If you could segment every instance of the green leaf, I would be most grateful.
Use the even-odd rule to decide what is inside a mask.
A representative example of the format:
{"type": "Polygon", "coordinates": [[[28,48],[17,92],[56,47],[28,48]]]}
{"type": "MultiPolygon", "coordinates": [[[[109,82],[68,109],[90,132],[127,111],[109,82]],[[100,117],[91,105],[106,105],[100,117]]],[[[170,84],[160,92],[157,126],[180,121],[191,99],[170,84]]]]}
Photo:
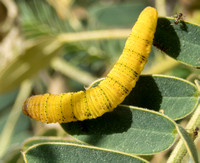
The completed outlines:
{"type": "Polygon", "coordinates": [[[27,150],[27,149],[33,145],[37,144],[46,143],[58,142],[59,143],[70,143],[83,144],[80,142],[78,142],[72,139],[68,138],[69,139],[65,138],[62,138],[62,139],[58,137],[46,137],[42,136],[44,137],[33,137],[29,139],[26,140],[23,146],[23,151],[27,150]]]}
{"type": "Polygon", "coordinates": [[[34,75],[40,70],[48,65],[53,57],[55,57],[58,53],[60,51],[61,45],[53,39],[47,38],[49,39],[45,40],[39,41],[32,46],[26,49],[25,54],[23,54],[17,57],[2,70],[0,72],[0,85],[3,87],[0,87],[0,93],[7,92],[19,86],[22,81],[33,76],[34,75]]]}
{"type": "Polygon", "coordinates": [[[66,75],[67,76],[86,85],[88,85],[93,81],[96,79],[96,78],[89,73],[73,66],[73,65],[69,63],[63,59],[58,57],[56,57],[52,60],[51,64],[52,68],[53,68],[57,71],[59,71],[66,75]]]}
{"type": "MultiPolygon", "coordinates": [[[[6,120],[5,125],[4,125],[0,135],[0,144],[1,148],[0,153],[0,158],[5,154],[7,149],[11,143],[18,143],[22,141],[21,138],[24,137],[24,138],[27,137],[28,134],[20,134],[25,130],[26,130],[29,125],[29,120],[27,116],[23,115],[22,114],[21,109],[21,105],[22,107],[23,103],[30,93],[31,91],[32,86],[32,82],[28,80],[27,80],[22,83],[16,100],[10,112],[9,113],[8,117],[2,117],[7,119],[6,120]],[[20,118],[20,115],[23,116],[20,118]],[[23,120],[22,118],[23,117],[23,120]]],[[[30,137],[30,134],[29,135],[30,137]]]]}
{"type": "Polygon", "coordinates": [[[191,138],[184,128],[181,128],[183,127],[177,125],[177,130],[186,147],[187,150],[190,156],[195,163],[199,162],[198,159],[199,161],[198,157],[197,150],[192,139],[191,138]]]}
{"type": "Polygon", "coordinates": [[[156,112],[144,109],[125,106],[120,106],[113,111],[105,114],[103,116],[96,119],[81,121],[83,122],[74,122],[63,124],[62,125],[65,131],[72,135],[79,140],[95,146],[101,147],[128,153],[145,154],[151,154],[166,150],[168,148],[174,143],[176,135],[176,128],[174,122],[165,116],[156,112]]]}
{"type": "Polygon", "coordinates": [[[102,149],[84,145],[80,145],[69,143],[52,143],[44,144],[46,143],[42,144],[38,144],[31,147],[26,150],[23,154],[25,162],[36,162],[41,163],[52,162],[81,162],[94,163],[101,162],[118,163],[127,162],[142,163],[147,162],[147,161],[143,159],[136,156],[125,154],[127,153],[122,153],[114,151],[110,151],[105,149],[102,149]]]}
{"type": "Polygon", "coordinates": [[[21,153],[21,149],[20,147],[16,148],[15,146],[12,146],[9,151],[7,151],[5,155],[1,158],[1,163],[15,163],[19,162],[17,163],[21,163],[23,162],[23,158],[21,153]]]}
{"type": "Polygon", "coordinates": [[[17,2],[18,7],[20,14],[20,24],[22,25],[23,35],[24,35],[29,38],[34,38],[46,35],[54,35],[63,32],[72,31],[72,27],[71,29],[69,22],[67,20],[65,21],[59,17],[54,8],[46,1],[41,1],[33,0],[35,1],[30,1],[27,3],[23,0],[17,2]]]}
{"type": "Polygon", "coordinates": [[[90,8],[89,13],[91,15],[90,18],[96,19],[96,20],[95,24],[94,22],[90,20],[92,23],[96,25],[97,24],[101,26],[114,27],[125,27],[133,25],[133,23],[137,20],[138,16],[142,10],[146,7],[145,3],[137,2],[139,3],[121,3],[109,5],[102,5],[100,6],[99,4],[90,8]]]}
{"type": "Polygon", "coordinates": [[[192,24],[188,22],[182,21],[178,24],[174,24],[175,19],[171,18],[159,18],[153,44],[159,49],[166,53],[166,54],[179,61],[185,64],[196,67],[200,67],[200,57],[199,53],[200,49],[200,26],[192,24]]]}
{"type": "Polygon", "coordinates": [[[15,90],[4,94],[0,94],[0,110],[1,110],[8,107],[9,106],[13,104],[17,96],[18,90],[18,89],[15,90]]]}
{"type": "Polygon", "coordinates": [[[140,77],[138,82],[137,82],[136,86],[123,102],[123,104],[128,105],[136,106],[151,109],[157,111],[161,111],[166,115],[175,120],[177,120],[185,117],[191,113],[192,112],[193,112],[198,102],[199,97],[198,94],[198,90],[196,86],[190,82],[187,81],[180,78],[163,75],[154,75],[150,76],[146,75],[140,77]]]}

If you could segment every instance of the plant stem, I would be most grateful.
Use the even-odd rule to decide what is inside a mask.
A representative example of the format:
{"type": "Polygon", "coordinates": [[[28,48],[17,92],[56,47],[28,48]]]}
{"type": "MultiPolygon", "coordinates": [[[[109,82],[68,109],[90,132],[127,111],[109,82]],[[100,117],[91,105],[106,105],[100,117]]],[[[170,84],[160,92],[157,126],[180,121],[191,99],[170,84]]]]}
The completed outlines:
{"type": "Polygon", "coordinates": [[[70,42],[85,41],[93,40],[108,39],[109,39],[126,38],[130,33],[130,29],[118,29],[114,30],[106,30],[92,31],[86,32],[72,33],[60,34],[57,39],[62,43],[66,42],[70,42]]]}
{"type": "Polygon", "coordinates": [[[180,63],[175,60],[171,58],[166,55],[164,59],[157,61],[154,63],[154,66],[150,67],[150,69],[145,70],[143,74],[161,74],[165,73],[169,70],[175,67],[180,64],[180,63]]]}
{"type": "Polygon", "coordinates": [[[75,80],[88,86],[90,84],[98,78],[91,75],[91,74],[81,70],[77,68],[76,68],[64,60],[58,57],[57,57],[53,59],[51,63],[51,67],[57,71],[58,71],[75,80]]]}
{"type": "Polygon", "coordinates": [[[167,15],[166,12],[166,7],[165,9],[166,5],[166,0],[156,0],[155,3],[156,9],[158,10],[159,16],[166,16],[167,15]]]}
{"type": "Polygon", "coordinates": [[[0,136],[0,159],[4,155],[6,151],[10,141],[16,124],[19,117],[21,113],[21,108],[23,104],[23,103],[30,93],[31,91],[32,86],[32,82],[29,80],[25,80],[27,81],[22,82],[19,93],[12,109],[10,113],[6,123],[0,136]]]}
{"type": "MultiPolygon", "coordinates": [[[[172,152],[167,162],[168,163],[177,163],[181,162],[186,153],[187,153],[186,148],[183,141],[180,139],[176,146],[172,152]]],[[[200,125],[200,105],[198,105],[197,108],[191,118],[186,127],[186,130],[190,131],[194,131],[195,128],[200,125]]]]}

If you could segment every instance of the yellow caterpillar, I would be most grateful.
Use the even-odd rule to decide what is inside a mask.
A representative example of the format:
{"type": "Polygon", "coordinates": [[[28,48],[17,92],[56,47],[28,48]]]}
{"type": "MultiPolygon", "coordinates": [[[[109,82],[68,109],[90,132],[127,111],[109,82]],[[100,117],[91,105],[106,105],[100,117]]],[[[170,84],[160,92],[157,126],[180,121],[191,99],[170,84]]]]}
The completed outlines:
{"type": "Polygon", "coordinates": [[[87,119],[91,119],[96,118],[102,115],[107,112],[110,112],[120,104],[130,92],[135,85],[138,79],[140,74],[143,69],[146,62],[151,49],[152,44],[154,35],[156,29],[158,16],[157,10],[151,7],[146,7],[141,13],[137,21],[132,29],[130,36],[127,40],[123,52],[119,59],[105,79],[99,83],[96,87],[87,89],[86,91],[73,92],[56,95],[52,94],[37,95],[31,97],[26,100],[23,106],[23,112],[30,117],[36,120],[47,123],[65,123],[75,121],[81,121],[87,119]]]}

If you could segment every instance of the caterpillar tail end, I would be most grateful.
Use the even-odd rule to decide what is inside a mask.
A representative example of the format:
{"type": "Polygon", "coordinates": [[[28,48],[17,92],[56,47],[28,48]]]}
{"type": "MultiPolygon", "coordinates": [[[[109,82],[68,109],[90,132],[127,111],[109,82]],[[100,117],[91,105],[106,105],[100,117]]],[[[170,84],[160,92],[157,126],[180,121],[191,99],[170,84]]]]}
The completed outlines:
{"type": "Polygon", "coordinates": [[[29,97],[24,103],[22,109],[23,113],[33,119],[38,121],[38,120],[42,122],[47,122],[47,119],[45,109],[45,105],[44,105],[46,100],[49,95],[50,94],[46,94],[42,95],[37,95],[29,97]]]}
{"type": "Polygon", "coordinates": [[[28,111],[28,104],[29,98],[24,102],[22,110],[24,114],[30,117],[31,117],[28,111]]]}

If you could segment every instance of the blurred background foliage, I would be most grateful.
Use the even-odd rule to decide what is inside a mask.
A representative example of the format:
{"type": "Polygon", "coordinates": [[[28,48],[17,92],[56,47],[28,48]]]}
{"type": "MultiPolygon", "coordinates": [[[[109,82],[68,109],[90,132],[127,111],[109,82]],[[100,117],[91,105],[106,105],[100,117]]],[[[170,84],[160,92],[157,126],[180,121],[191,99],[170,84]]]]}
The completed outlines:
{"type": "MultiPolygon", "coordinates": [[[[36,122],[23,115],[21,111],[23,102],[29,95],[40,94],[47,92],[54,93],[83,90],[96,79],[104,76],[112,67],[122,51],[126,39],[132,26],[143,8],[148,5],[157,7],[160,16],[172,16],[181,11],[184,15],[184,19],[199,24],[200,22],[200,0],[159,0],[155,1],[137,0],[56,0],[0,0],[0,159],[5,162],[23,162],[20,152],[24,140],[33,136],[66,136],[66,133],[62,130],[58,124],[51,125],[47,125],[36,122]]],[[[193,69],[175,61],[160,52],[153,47],[148,64],[145,68],[144,73],[159,73],[172,75],[193,81],[194,78],[199,78],[198,73],[193,69]]]]}

